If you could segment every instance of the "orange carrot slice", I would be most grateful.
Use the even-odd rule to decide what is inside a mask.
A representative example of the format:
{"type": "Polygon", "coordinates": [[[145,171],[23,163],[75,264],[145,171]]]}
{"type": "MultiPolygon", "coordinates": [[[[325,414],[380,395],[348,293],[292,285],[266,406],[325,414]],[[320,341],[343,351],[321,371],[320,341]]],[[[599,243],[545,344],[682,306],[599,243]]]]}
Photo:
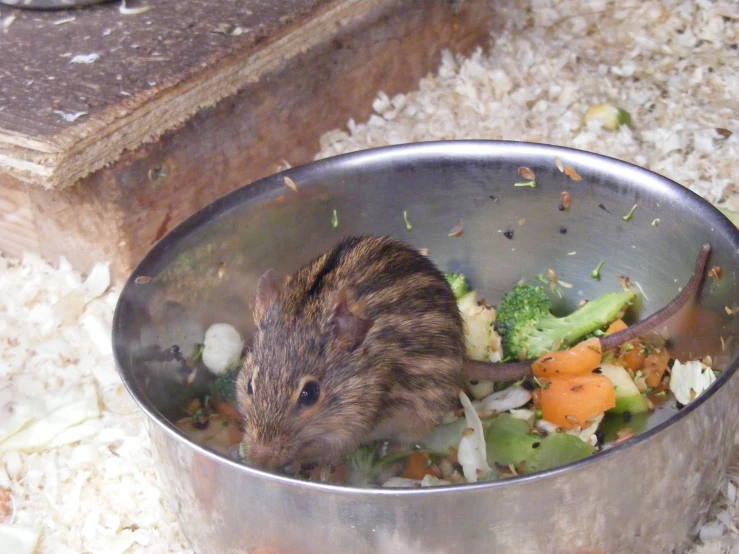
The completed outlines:
{"type": "Polygon", "coordinates": [[[606,335],[610,335],[627,329],[628,327],[622,319],[617,319],[609,326],[605,333],[606,335]]]}
{"type": "Polygon", "coordinates": [[[656,388],[659,385],[667,368],[670,357],[666,351],[660,352],[653,352],[646,356],[643,365],[642,371],[645,377],[645,381],[648,387],[656,388]]]}
{"type": "Polygon", "coordinates": [[[422,452],[415,452],[407,457],[405,469],[401,476],[410,479],[421,480],[428,474],[433,474],[430,468],[430,461],[428,453],[422,452]]]}
{"type": "Polygon", "coordinates": [[[613,384],[607,377],[597,374],[586,374],[552,380],[546,388],[541,390],[541,405],[542,415],[544,419],[564,428],[583,427],[587,426],[589,421],[615,406],[615,389],[613,384]]]}
{"type": "Polygon", "coordinates": [[[216,412],[225,418],[238,423],[242,421],[241,415],[239,413],[233,405],[222,400],[216,395],[213,399],[213,405],[216,412]]]}
{"type": "Polygon", "coordinates": [[[646,356],[643,345],[639,339],[634,339],[622,345],[619,350],[619,358],[625,367],[633,372],[635,372],[642,369],[646,356]]]}
{"type": "Polygon", "coordinates": [[[552,379],[560,377],[579,375],[590,373],[600,365],[602,360],[602,352],[599,339],[593,338],[575,345],[568,350],[550,353],[542,356],[532,364],[534,375],[539,378],[552,379]]]}

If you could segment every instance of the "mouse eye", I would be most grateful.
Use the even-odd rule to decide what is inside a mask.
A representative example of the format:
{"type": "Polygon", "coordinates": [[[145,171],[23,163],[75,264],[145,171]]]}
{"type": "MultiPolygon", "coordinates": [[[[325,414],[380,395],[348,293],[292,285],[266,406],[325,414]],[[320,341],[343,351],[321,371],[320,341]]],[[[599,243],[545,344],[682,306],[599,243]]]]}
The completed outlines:
{"type": "Polygon", "coordinates": [[[250,377],[247,384],[247,393],[249,396],[253,396],[253,393],[252,380],[250,377]]]}
{"type": "Polygon", "coordinates": [[[319,383],[315,381],[308,381],[304,386],[300,394],[299,399],[299,403],[301,407],[309,407],[313,405],[318,401],[320,394],[320,390],[319,383]]]}

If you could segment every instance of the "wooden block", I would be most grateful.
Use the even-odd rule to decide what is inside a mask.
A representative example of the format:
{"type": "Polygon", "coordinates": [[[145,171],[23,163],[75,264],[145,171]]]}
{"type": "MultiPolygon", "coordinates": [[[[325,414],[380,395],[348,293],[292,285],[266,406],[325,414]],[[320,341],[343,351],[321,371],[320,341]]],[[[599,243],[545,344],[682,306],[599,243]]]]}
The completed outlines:
{"type": "Polygon", "coordinates": [[[10,178],[0,174],[0,252],[11,257],[20,258],[24,252],[40,252],[40,247],[38,242],[39,238],[35,226],[33,209],[26,185],[10,178]]]}
{"type": "MultiPolygon", "coordinates": [[[[495,3],[488,0],[447,1],[377,0],[346,3],[356,7],[362,5],[362,16],[325,20],[309,32],[321,31],[321,41],[313,39],[293,55],[265,62],[270,49],[260,49],[244,61],[239,71],[248,73],[251,65],[266,64],[270,69],[217,104],[199,111],[178,128],[164,134],[157,140],[121,154],[117,162],[88,176],[73,185],[51,190],[5,177],[15,190],[24,191],[33,217],[34,233],[27,233],[42,254],[53,261],[62,252],[82,271],[87,271],[96,260],[113,260],[113,275],[119,280],[126,278],[144,254],[173,227],[198,210],[236,188],[277,171],[283,160],[294,166],[311,161],[319,149],[319,137],[328,130],[344,126],[349,118],[366,119],[371,113],[371,102],[380,89],[392,96],[415,88],[420,78],[439,67],[442,48],[467,54],[487,42],[494,25],[495,3]]],[[[3,218],[0,223],[0,249],[8,250],[3,218]]],[[[285,31],[305,37],[306,27],[285,31]]],[[[319,10],[321,18],[330,12],[319,10]]]]}

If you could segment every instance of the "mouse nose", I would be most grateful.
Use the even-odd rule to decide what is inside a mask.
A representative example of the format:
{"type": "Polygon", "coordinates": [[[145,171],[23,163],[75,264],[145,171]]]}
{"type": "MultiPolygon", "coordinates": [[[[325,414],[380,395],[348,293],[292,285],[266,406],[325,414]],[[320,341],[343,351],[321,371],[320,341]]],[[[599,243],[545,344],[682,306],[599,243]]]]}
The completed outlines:
{"type": "Polygon", "coordinates": [[[282,448],[277,445],[264,445],[256,443],[247,444],[246,453],[246,459],[249,464],[258,467],[259,469],[272,470],[283,466],[290,462],[282,448]]]}

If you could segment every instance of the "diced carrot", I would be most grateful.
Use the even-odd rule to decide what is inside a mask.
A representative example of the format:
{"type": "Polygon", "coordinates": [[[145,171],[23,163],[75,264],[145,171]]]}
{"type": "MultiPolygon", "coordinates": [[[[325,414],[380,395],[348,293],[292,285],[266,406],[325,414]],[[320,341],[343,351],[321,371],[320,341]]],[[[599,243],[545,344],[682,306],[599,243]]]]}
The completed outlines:
{"type": "Polygon", "coordinates": [[[453,465],[458,463],[458,451],[457,449],[453,447],[449,447],[449,459],[453,465]]]}
{"type": "Polygon", "coordinates": [[[217,413],[225,418],[238,423],[242,422],[242,417],[233,405],[222,400],[216,395],[213,400],[213,405],[217,413]]]}
{"type": "Polygon", "coordinates": [[[605,333],[606,335],[610,335],[627,329],[628,327],[622,319],[618,319],[611,323],[605,333]]]}
{"type": "Polygon", "coordinates": [[[194,398],[188,405],[186,409],[187,413],[191,414],[189,415],[194,415],[201,407],[201,402],[199,398],[194,398]]]}
{"type": "Polygon", "coordinates": [[[433,474],[430,468],[430,461],[428,453],[422,452],[415,452],[407,457],[405,469],[401,476],[410,479],[421,480],[428,474],[433,474]]]}
{"type": "Polygon", "coordinates": [[[229,427],[228,431],[229,435],[229,446],[235,446],[239,444],[243,438],[243,434],[236,423],[232,422],[229,422],[229,427]]]}
{"type": "Polygon", "coordinates": [[[623,344],[620,348],[618,358],[622,361],[624,366],[633,372],[635,372],[642,369],[646,355],[643,345],[639,339],[635,339],[623,344]]]}
{"type": "Polygon", "coordinates": [[[653,388],[658,387],[667,368],[670,357],[666,351],[661,352],[653,352],[646,356],[643,366],[642,371],[644,375],[647,386],[653,388]]]}
{"type": "Polygon", "coordinates": [[[579,375],[590,373],[600,365],[602,360],[602,351],[599,339],[593,338],[577,344],[568,350],[549,353],[542,356],[532,364],[533,372],[536,377],[550,379],[561,377],[579,375]]]}
{"type": "Polygon", "coordinates": [[[539,408],[541,404],[541,400],[540,396],[541,394],[541,390],[540,388],[536,388],[531,392],[532,396],[532,400],[535,407],[539,408]]]}
{"type": "Polygon", "coordinates": [[[613,384],[607,377],[597,374],[587,374],[555,379],[550,382],[548,388],[541,390],[541,406],[543,418],[564,428],[585,427],[588,421],[596,417],[615,406],[615,389],[613,384]]]}

